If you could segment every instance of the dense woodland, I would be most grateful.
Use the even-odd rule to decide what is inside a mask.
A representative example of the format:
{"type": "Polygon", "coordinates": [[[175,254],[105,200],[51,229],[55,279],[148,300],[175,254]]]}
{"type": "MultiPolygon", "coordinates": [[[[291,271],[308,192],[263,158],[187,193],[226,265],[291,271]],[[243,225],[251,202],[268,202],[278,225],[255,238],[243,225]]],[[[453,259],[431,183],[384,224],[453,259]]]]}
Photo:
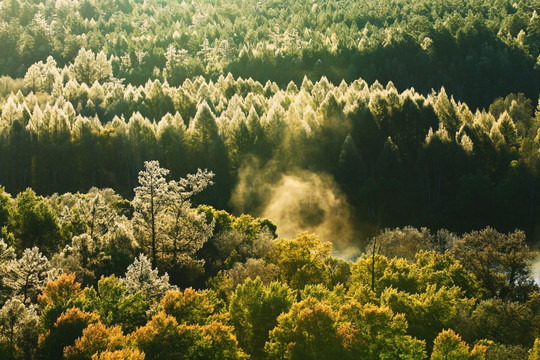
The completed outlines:
{"type": "Polygon", "coordinates": [[[371,83],[377,80],[382,83],[393,81],[401,91],[412,86],[424,94],[443,86],[459,100],[466,101],[472,106],[488,106],[497,97],[522,92],[535,101],[540,91],[540,71],[538,67],[540,52],[540,7],[536,0],[450,0],[416,1],[412,0],[374,1],[337,0],[307,1],[204,0],[198,1],[135,1],[131,0],[35,1],[3,0],[1,9],[0,38],[4,50],[0,56],[2,72],[13,77],[22,77],[30,66],[51,56],[63,67],[73,62],[81,48],[103,53],[112,60],[114,76],[135,85],[144,85],[148,79],[167,80],[171,85],[178,86],[186,79],[201,75],[216,80],[219,75],[231,72],[234,77],[252,78],[262,82],[272,80],[284,88],[292,79],[298,86],[305,74],[313,81],[326,75],[331,82],[338,83],[343,79],[350,82],[360,77],[371,83]]]}
{"type": "Polygon", "coordinates": [[[276,237],[276,227],[270,221],[245,215],[237,216],[206,206],[193,207],[191,198],[213,184],[213,173],[203,170],[182,179],[169,179],[169,172],[156,161],[146,162],[132,201],[127,201],[109,189],[40,198],[30,188],[13,198],[6,193],[0,195],[0,220],[6,241],[0,240],[0,335],[0,354],[6,359],[318,359],[526,359],[537,359],[540,354],[540,292],[532,277],[530,264],[535,254],[527,247],[523,231],[502,234],[490,227],[459,236],[444,229],[432,234],[428,229],[409,227],[385,230],[372,239],[366,254],[353,261],[332,257],[332,245],[307,232],[289,240],[276,237]]]}
{"type": "Polygon", "coordinates": [[[199,201],[221,208],[252,213],[265,204],[259,184],[277,182],[281,175],[306,171],[329,174],[337,181],[360,221],[387,226],[417,225],[463,232],[492,225],[501,231],[526,230],[533,239],[540,217],[540,173],[540,108],[521,93],[496,99],[488,110],[471,110],[466,103],[457,102],[443,89],[423,97],[412,89],[399,93],[391,82],[383,86],[377,82],[369,85],[363,80],[333,85],[324,77],[314,83],[306,78],[299,87],[292,83],[283,89],[270,82],[264,84],[222,75],[215,83],[199,78],[185,81],[182,86],[172,87],[157,80],[138,87],[107,80],[111,75],[110,60],[82,49],[71,68],[58,69],[52,59],[32,66],[23,80],[6,80],[10,87],[20,85],[21,89],[5,98],[0,123],[0,182],[14,195],[30,186],[40,194],[86,191],[92,186],[113,188],[126,197],[131,197],[144,161],[158,159],[176,178],[206,167],[214,172],[216,184],[199,201]],[[235,208],[228,200],[245,177],[253,186],[243,190],[241,208],[235,208]],[[93,77],[91,86],[79,81],[84,74],[93,77]],[[263,182],[257,179],[269,168],[263,182]]]}
{"type": "Polygon", "coordinates": [[[540,290],[531,273],[540,237],[540,4],[533,0],[334,1],[123,0],[43,1],[0,0],[0,344],[1,360],[325,359],[540,360],[540,290]]]}

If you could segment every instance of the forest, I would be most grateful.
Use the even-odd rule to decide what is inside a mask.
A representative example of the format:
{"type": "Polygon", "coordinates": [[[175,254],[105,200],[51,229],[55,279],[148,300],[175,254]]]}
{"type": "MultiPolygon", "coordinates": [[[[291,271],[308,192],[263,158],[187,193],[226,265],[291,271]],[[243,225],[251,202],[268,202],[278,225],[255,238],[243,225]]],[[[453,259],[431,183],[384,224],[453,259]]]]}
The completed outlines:
{"type": "Polygon", "coordinates": [[[540,360],[540,276],[538,272],[540,233],[540,4],[533,0],[336,1],[232,0],[165,1],[161,0],[0,0],[0,358],[9,360],[324,359],[540,360]]]}

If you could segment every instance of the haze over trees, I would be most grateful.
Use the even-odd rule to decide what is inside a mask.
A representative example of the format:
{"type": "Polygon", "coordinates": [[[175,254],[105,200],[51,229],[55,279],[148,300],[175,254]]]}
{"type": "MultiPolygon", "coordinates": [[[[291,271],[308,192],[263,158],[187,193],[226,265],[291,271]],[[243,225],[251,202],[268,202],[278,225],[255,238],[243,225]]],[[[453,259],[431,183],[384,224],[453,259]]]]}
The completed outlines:
{"type": "Polygon", "coordinates": [[[220,1],[102,0],[56,1],[0,0],[0,339],[0,358],[10,360],[295,359],[540,359],[540,289],[532,270],[540,237],[540,8],[534,0],[335,1],[220,1]]]}

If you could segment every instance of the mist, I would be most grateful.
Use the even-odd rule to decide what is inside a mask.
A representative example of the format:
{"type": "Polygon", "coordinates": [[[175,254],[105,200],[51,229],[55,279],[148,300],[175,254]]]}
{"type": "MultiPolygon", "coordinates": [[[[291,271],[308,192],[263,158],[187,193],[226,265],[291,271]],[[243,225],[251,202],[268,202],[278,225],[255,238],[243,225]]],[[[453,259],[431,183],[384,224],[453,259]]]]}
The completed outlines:
{"type": "Polygon", "coordinates": [[[249,213],[259,217],[267,218],[276,224],[279,237],[290,239],[303,232],[316,233],[322,241],[329,241],[333,243],[334,255],[346,259],[352,259],[360,255],[363,246],[365,242],[359,224],[355,219],[354,211],[332,176],[324,173],[316,173],[305,170],[297,169],[283,173],[272,164],[261,167],[258,161],[254,160],[246,164],[240,169],[238,184],[234,190],[231,199],[231,204],[236,211],[249,213]]]}

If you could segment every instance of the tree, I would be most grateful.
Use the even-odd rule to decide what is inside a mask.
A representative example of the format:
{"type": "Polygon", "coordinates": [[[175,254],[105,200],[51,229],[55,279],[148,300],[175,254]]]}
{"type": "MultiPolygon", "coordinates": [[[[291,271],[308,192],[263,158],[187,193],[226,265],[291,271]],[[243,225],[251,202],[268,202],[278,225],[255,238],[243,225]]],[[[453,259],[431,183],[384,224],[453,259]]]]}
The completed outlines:
{"type": "Polygon", "coordinates": [[[35,350],[38,338],[39,326],[39,318],[33,306],[27,307],[18,299],[14,298],[7,301],[0,310],[0,343],[7,343],[7,355],[9,359],[29,359],[33,358],[35,354],[35,350]]]}
{"type": "Polygon", "coordinates": [[[290,311],[279,316],[277,325],[270,333],[269,339],[266,344],[265,349],[268,359],[287,359],[291,360],[304,359],[336,359],[343,358],[346,351],[337,326],[338,314],[327,303],[319,302],[311,297],[301,302],[293,305],[290,311]]]}
{"type": "Polygon", "coordinates": [[[278,323],[277,319],[280,314],[288,312],[291,306],[295,301],[294,292],[285,285],[273,282],[267,286],[263,285],[261,279],[257,277],[255,280],[249,279],[237,287],[231,298],[229,308],[230,320],[235,330],[239,344],[247,353],[257,359],[263,358],[264,343],[268,340],[269,333],[278,323]]]}
{"type": "Polygon", "coordinates": [[[465,268],[476,276],[476,277],[489,292],[492,297],[496,297],[506,300],[513,300],[524,301],[528,298],[528,294],[536,288],[531,273],[531,263],[535,255],[525,243],[525,233],[517,230],[508,234],[502,234],[489,227],[481,231],[474,231],[463,236],[456,244],[452,252],[465,268]]]}
{"type": "Polygon", "coordinates": [[[163,311],[156,315],[144,326],[137,329],[131,336],[133,343],[145,353],[147,360],[183,359],[202,360],[232,360],[247,359],[246,355],[240,350],[232,332],[232,328],[216,322],[206,326],[178,324],[174,317],[166,315],[163,311]]]}
{"type": "Polygon", "coordinates": [[[102,195],[99,192],[90,198],[82,197],[78,202],[76,208],[81,218],[88,226],[88,233],[92,239],[103,236],[112,226],[116,217],[116,214],[110,206],[105,201],[102,195]]]}
{"type": "Polygon", "coordinates": [[[9,297],[10,290],[7,286],[5,282],[7,275],[8,265],[16,258],[14,249],[10,246],[8,246],[4,240],[0,238],[0,303],[3,303],[5,298],[9,297]]]}
{"type": "Polygon", "coordinates": [[[196,325],[204,325],[209,324],[214,321],[223,320],[223,316],[218,312],[223,305],[217,298],[215,293],[207,290],[197,291],[191,288],[187,288],[183,292],[179,290],[173,290],[168,292],[162,299],[160,303],[161,307],[166,314],[174,317],[179,324],[196,325]]]}
{"type": "Polygon", "coordinates": [[[513,302],[509,302],[498,299],[489,299],[480,302],[473,311],[471,317],[473,330],[476,338],[482,338],[508,345],[521,345],[528,348],[532,346],[536,338],[540,333],[540,316],[537,310],[538,306],[530,303],[522,304],[513,302]]]}
{"type": "Polygon", "coordinates": [[[123,348],[125,349],[114,351],[106,350],[100,353],[98,357],[97,355],[92,356],[92,360],[145,360],[145,354],[137,349],[123,348]]]}
{"type": "Polygon", "coordinates": [[[389,308],[376,306],[372,304],[362,305],[354,300],[346,303],[335,309],[326,302],[309,297],[304,300],[292,306],[291,310],[278,318],[278,324],[270,334],[270,339],[266,344],[265,350],[269,359],[336,359],[340,358],[349,359],[393,359],[402,358],[420,360],[425,358],[424,342],[417,340],[406,334],[407,330],[407,322],[402,314],[395,315],[389,308]]]}
{"type": "Polygon", "coordinates": [[[12,206],[12,200],[10,196],[6,192],[4,187],[0,186],[0,228],[8,225],[9,217],[11,212],[13,211],[12,206]]]}
{"type": "Polygon", "coordinates": [[[195,212],[191,208],[190,198],[199,193],[212,184],[211,179],[213,175],[211,172],[199,170],[196,174],[191,174],[177,181],[167,182],[165,178],[169,171],[160,167],[158,161],[145,162],[145,170],[140,172],[139,179],[141,186],[135,188],[135,197],[133,201],[134,213],[133,221],[135,229],[139,236],[143,251],[147,251],[148,246],[153,268],[157,265],[159,252],[161,257],[161,261],[165,263],[169,262],[172,268],[192,260],[195,254],[210,237],[213,229],[213,223],[208,224],[203,215],[195,212]]]}
{"type": "Polygon", "coordinates": [[[243,283],[249,279],[253,280],[259,277],[263,284],[268,285],[277,278],[279,268],[274,264],[269,263],[262,259],[248,258],[245,263],[237,262],[229,269],[224,271],[224,275],[231,278],[234,282],[235,286],[243,283]]]}
{"type": "Polygon", "coordinates": [[[516,148],[519,144],[519,139],[516,127],[513,120],[507,112],[504,112],[500,117],[496,124],[505,141],[509,149],[516,148]]]}
{"type": "Polygon", "coordinates": [[[24,304],[35,303],[39,293],[41,293],[48,281],[55,276],[56,269],[52,269],[50,263],[46,257],[44,257],[36,246],[31,249],[26,249],[20,259],[12,260],[9,262],[5,271],[5,286],[11,290],[12,296],[20,298],[24,304]]]}
{"type": "Polygon", "coordinates": [[[38,295],[38,300],[41,310],[41,321],[45,329],[51,329],[60,315],[69,308],[74,306],[76,302],[82,294],[81,284],[75,281],[75,274],[61,274],[57,279],[49,281],[45,287],[42,294],[38,295]]]}
{"type": "Polygon", "coordinates": [[[91,324],[82,331],[82,336],[77,339],[73,345],[69,346],[64,349],[64,359],[69,360],[90,360],[101,355],[104,352],[108,351],[110,352],[119,351],[127,347],[127,340],[119,326],[108,327],[99,322],[91,324]]]}
{"type": "Polygon", "coordinates": [[[140,291],[145,295],[146,299],[153,301],[159,301],[171,288],[168,276],[166,273],[160,277],[157,269],[153,269],[148,259],[144,254],[140,254],[138,258],[128,267],[124,278],[120,279],[126,288],[126,294],[135,294],[140,291]]]}
{"type": "Polygon", "coordinates": [[[306,285],[320,283],[327,284],[330,279],[329,275],[330,267],[328,261],[330,257],[332,245],[328,242],[321,242],[317,236],[304,233],[291,240],[281,240],[275,247],[269,255],[270,261],[279,267],[279,278],[294,289],[301,289],[306,285]]]}
{"type": "Polygon", "coordinates": [[[158,241],[161,241],[158,237],[162,235],[160,227],[164,210],[168,204],[168,185],[165,178],[169,171],[160,167],[158,161],[148,161],[144,163],[145,169],[139,173],[139,180],[140,186],[134,189],[135,195],[133,202],[134,212],[133,222],[136,230],[139,234],[142,249],[146,251],[149,245],[150,249],[150,255],[153,267],[157,267],[158,257],[158,241]]]}
{"type": "Polygon", "coordinates": [[[137,326],[141,326],[147,322],[147,312],[150,307],[144,295],[141,291],[127,295],[127,290],[125,285],[114,276],[106,277],[102,277],[98,282],[97,291],[93,288],[85,287],[82,307],[86,310],[92,311],[99,314],[101,322],[108,326],[113,325],[121,325],[123,330],[127,332],[133,331],[137,326]]]}
{"type": "Polygon", "coordinates": [[[96,240],[95,242],[90,235],[85,233],[81,235],[75,236],[72,239],[71,245],[67,245],[60,253],[55,255],[52,260],[53,264],[65,271],[76,274],[77,278],[83,285],[94,284],[96,280],[96,276],[100,266],[103,262],[105,256],[98,245],[96,240]]]}
{"type": "Polygon", "coordinates": [[[86,50],[85,48],[81,48],[70,67],[70,71],[73,77],[80,83],[86,83],[89,87],[96,81],[108,80],[112,75],[112,66],[111,62],[101,50],[97,55],[91,50],[86,50]]]}
{"type": "Polygon", "coordinates": [[[385,229],[384,232],[378,235],[370,241],[370,246],[373,247],[376,243],[377,252],[389,258],[398,257],[412,260],[419,251],[424,250],[430,250],[433,237],[427,228],[418,229],[408,226],[408,227],[392,229],[385,229]]]}
{"type": "Polygon", "coordinates": [[[486,347],[482,345],[477,345],[469,352],[469,347],[465,342],[461,340],[461,337],[449,328],[448,330],[443,330],[437,337],[434,342],[433,353],[432,351],[431,360],[481,360],[485,359],[486,347]]]}
{"type": "Polygon", "coordinates": [[[418,294],[410,294],[391,287],[386,288],[381,295],[380,302],[382,306],[386,306],[396,313],[400,313],[404,315],[409,325],[408,333],[418,339],[425,340],[429,348],[439,332],[450,326],[457,326],[459,323],[459,317],[461,313],[469,314],[472,309],[473,301],[463,297],[462,290],[456,287],[448,288],[443,286],[439,287],[435,284],[427,286],[425,291],[418,294]]]}
{"type": "Polygon", "coordinates": [[[34,246],[38,246],[40,250],[47,254],[53,254],[58,248],[61,242],[59,241],[60,237],[58,221],[56,216],[48,204],[42,198],[38,197],[32,189],[29,188],[17,195],[14,212],[11,221],[11,228],[18,242],[18,250],[22,250],[34,246]]]}
{"type": "Polygon", "coordinates": [[[347,358],[378,359],[394,359],[403,358],[419,360],[425,358],[425,343],[407,335],[407,323],[403,314],[395,314],[387,307],[370,304],[362,305],[354,300],[339,308],[339,332],[342,337],[347,353],[347,358]]]}
{"type": "Polygon", "coordinates": [[[534,343],[534,344],[533,348],[529,351],[529,356],[528,360],[539,360],[540,358],[540,338],[537,338],[534,343]]]}
{"type": "Polygon", "coordinates": [[[211,180],[214,174],[210,172],[198,169],[197,173],[188,175],[180,180],[169,182],[169,205],[165,212],[165,229],[166,241],[163,247],[164,255],[164,260],[168,269],[175,270],[175,277],[178,278],[178,272],[187,268],[193,263],[202,263],[202,261],[195,260],[196,254],[210,238],[213,234],[214,222],[207,222],[205,215],[192,208],[191,198],[201,192],[207,187],[213,184],[211,180]]]}
{"type": "Polygon", "coordinates": [[[59,317],[52,328],[44,336],[40,337],[38,350],[43,359],[63,359],[63,352],[65,347],[73,345],[78,338],[82,335],[84,329],[89,325],[99,321],[99,315],[89,312],[84,312],[77,308],[69,308],[59,317]]]}
{"type": "Polygon", "coordinates": [[[456,112],[456,108],[455,103],[453,98],[449,99],[443,86],[437,96],[437,99],[434,105],[434,110],[443,126],[449,133],[452,138],[459,129],[460,125],[460,120],[456,112]]]}

